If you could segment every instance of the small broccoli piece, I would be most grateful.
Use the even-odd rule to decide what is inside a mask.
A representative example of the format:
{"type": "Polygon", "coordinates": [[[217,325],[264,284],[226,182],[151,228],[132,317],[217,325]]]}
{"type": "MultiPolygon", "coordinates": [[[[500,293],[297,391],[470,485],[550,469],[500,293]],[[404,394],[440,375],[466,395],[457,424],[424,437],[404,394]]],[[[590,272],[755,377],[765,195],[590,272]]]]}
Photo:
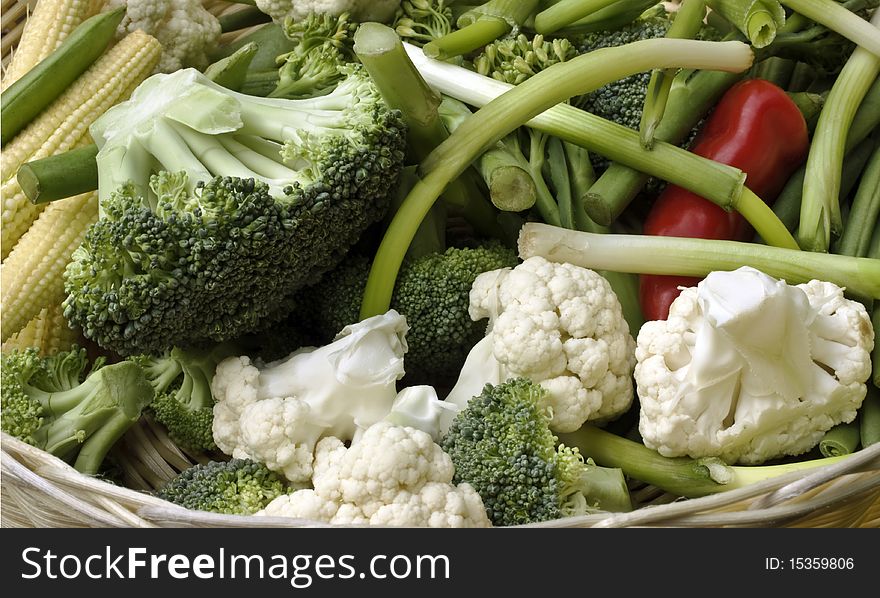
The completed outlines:
{"type": "MultiPolygon", "coordinates": [[[[397,280],[391,307],[405,316],[409,327],[406,337],[408,348],[405,358],[407,384],[429,383],[438,384],[454,382],[469,351],[485,334],[485,325],[471,320],[468,311],[470,289],[477,276],[483,272],[516,265],[518,261],[515,251],[494,240],[484,242],[476,247],[451,247],[442,252],[428,254],[404,263],[397,280]]],[[[319,344],[329,342],[342,328],[359,320],[359,311],[371,264],[369,258],[354,254],[314,286],[305,289],[298,299],[304,309],[299,320],[309,324],[319,344]]]]}
{"type": "MultiPolygon", "coordinates": [[[[650,80],[651,72],[645,72],[636,74],[603,86],[581,98],[578,103],[584,110],[632,129],[638,130],[647,87],[650,80]]],[[[638,19],[616,30],[595,32],[583,35],[577,43],[579,53],[584,53],[603,48],[614,47],[645,39],[661,38],[665,36],[671,23],[665,16],[652,16],[644,19],[638,19]]]]}
{"type": "Polygon", "coordinates": [[[286,492],[285,482],[275,473],[269,470],[265,465],[249,459],[233,459],[229,461],[211,461],[205,464],[198,464],[182,472],[157,491],[155,496],[191,510],[238,515],[251,515],[262,509],[271,501],[286,492]]]}
{"type": "Polygon", "coordinates": [[[578,450],[563,446],[549,429],[550,415],[538,407],[544,391],[542,387],[523,378],[515,378],[497,385],[486,384],[481,394],[471,399],[466,408],[457,414],[440,445],[452,459],[455,468],[454,483],[469,482],[481,496],[489,517],[495,527],[533,523],[579,514],[610,504],[626,509],[630,501],[622,474],[615,475],[616,480],[599,490],[593,481],[610,473],[615,474],[586,462],[578,450]]]}
{"type": "Polygon", "coordinates": [[[212,432],[214,400],[211,389],[211,384],[217,364],[226,357],[235,353],[231,344],[223,344],[207,350],[198,349],[186,350],[175,348],[160,356],[138,356],[131,359],[142,367],[156,394],[149,408],[157,421],[167,429],[170,437],[179,445],[195,451],[210,451],[216,449],[212,432]]]}
{"type": "MultiPolygon", "coordinates": [[[[639,130],[648,85],[651,78],[651,71],[646,71],[607,84],[579,98],[574,99],[572,103],[586,111],[634,130],[639,130]]],[[[579,36],[575,43],[580,54],[603,48],[614,47],[641,40],[665,37],[671,24],[668,13],[651,11],[643,16],[617,29],[592,32],[579,36]]],[[[721,33],[706,24],[695,39],[712,40],[721,40],[721,33]]],[[[595,171],[603,172],[610,163],[606,158],[592,154],[591,157],[595,171]]]]}
{"type": "Polygon", "coordinates": [[[105,366],[98,360],[89,371],[86,349],[78,348],[41,358],[34,347],[23,351],[15,350],[2,355],[0,374],[3,390],[0,402],[3,431],[66,461],[81,473],[94,474],[98,472],[107,454],[115,443],[139,418],[144,408],[153,400],[154,392],[138,364],[126,362],[105,366]]]}
{"type": "Polygon", "coordinates": [[[311,13],[306,19],[296,20],[289,17],[284,21],[283,29],[285,36],[296,44],[292,51],[278,56],[276,60],[280,64],[278,84],[268,97],[291,98],[299,98],[323,95],[333,90],[338,82],[344,77],[341,67],[355,61],[353,36],[358,24],[351,21],[347,12],[338,16],[311,13]]]}
{"type": "Polygon", "coordinates": [[[393,23],[393,27],[401,39],[420,46],[451,33],[453,29],[453,14],[451,8],[446,0],[404,0],[398,9],[393,23]]]}
{"type": "Polygon", "coordinates": [[[345,79],[329,95],[301,100],[257,98],[223,89],[192,70],[151,77],[134,92],[132,99],[105,112],[92,132],[101,147],[97,157],[102,218],[92,225],[65,272],[65,317],[90,339],[120,355],[161,354],[175,346],[185,347],[233,339],[275,323],[290,313],[293,293],[337,264],[365,230],[385,216],[404,160],[405,126],[397,111],[388,110],[364,69],[351,64],[345,79]],[[161,160],[161,172],[153,173],[154,160],[161,160]]]}

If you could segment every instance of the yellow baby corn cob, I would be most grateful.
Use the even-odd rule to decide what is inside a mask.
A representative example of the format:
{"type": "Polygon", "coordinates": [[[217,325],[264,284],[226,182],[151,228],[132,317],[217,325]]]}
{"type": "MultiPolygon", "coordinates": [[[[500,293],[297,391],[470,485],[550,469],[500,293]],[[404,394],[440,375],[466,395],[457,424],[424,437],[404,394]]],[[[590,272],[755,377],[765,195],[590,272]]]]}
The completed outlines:
{"type": "Polygon", "coordinates": [[[88,127],[111,106],[126,99],[137,85],[152,73],[161,53],[161,46],[155,38],[140,31],[134,31],[121,40],[101,57],[54,102],[7,145],[0,156],[0,170],[2,174],[2,227],[0,231],[0,259],[5,260],[19,239],[27,230],[45,206],[30,203],[15,178],[15,174],[23,162],[43,158],[91,143],[88,127]]]}

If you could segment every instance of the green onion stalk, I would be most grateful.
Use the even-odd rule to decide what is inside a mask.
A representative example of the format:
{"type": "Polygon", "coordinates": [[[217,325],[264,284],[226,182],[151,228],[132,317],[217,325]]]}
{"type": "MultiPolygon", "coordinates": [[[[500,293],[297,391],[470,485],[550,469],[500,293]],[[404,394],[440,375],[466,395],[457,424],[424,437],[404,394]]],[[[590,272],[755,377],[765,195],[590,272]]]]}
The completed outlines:
{"type": "Polygon", "coordinates": [[[600,10],[616,4],[618,0],[561,0],[538,13],[534,19],[534,28],[537,33],[547,35],[555,32],[600,10]]]}
{"type": "Polygon", "coordinates": [[[525,223],[521,229],[518,243],[520,258],[539,256],[554,262],[566,262],[589,269],[645,274],[703,277],[714,271],[731,271],[744,266],[750,266],[792,284],[806,283],[814,279],[829,281],[857,296],[875,300],[880,299],[880,260],[867,257],[856,257],[827,253],[807,252],[746,242],[663,236],[619,234],[599,234],[567,230],[542,223],[525,223]]]}
{"type": "MultiPolygon", "coordinates": [[[[860,105],[880,73],[880,54],[874,54],[861,47],[857,47],[845,64],[829,92],[815,130],[806,164],[798,234],[799,243],[804,249],[812,251],[828,251],[833,239],[842,233],[842,221],[840,207],[840,195],[841,175],[846,148],[847,135],[860,105]]],[[[880,11],[875,11],[870,24],[875,27],[875,36],[880,40],[880,11]]]]}
{"type": "MultiPolygon", "coordinates": [[[[438,108],[442,99],[440,95],[428,86],[410,61],[395,30],[385,25],[371,22],[360,25],[354,37],[354,51],[390,107],[400,110],[407,124],[410,161],[416,163],[423,161],[433,149],[449,137],[449,132],[440,117],[438,108]]],[[[444,203],[464,216],[479,233],[493,236],[500,234],[494,211],[477,186],[472,172],[466,170],[458,177],[451,181],[443,194],[444,203]]]]}
{"type": "Polygon", "coordinates": [[[639,480],[676,495],[689,498],[696,498],[742,488],[754,483],[799,471],[804,471],[841,462],[849,456],[829,457],[775,465],[743,466],[730,465],[716,458],[665,457],[640,443],[618,436],[600,428],[587,424],[576,432],[559,435],[559,441],[570,447],[576,447],[580,452],[601,466],[621,469],[626,476],[639,480]]]}
{"type": "MultiPolygon", "coordinates": [[[[870,154],[874,144],[869,138],[870,133],[880,124],[880,78],[878,78],[871,87],[860,104],[847,134],[844,149],[845,156],[841,178],[841,195],[846,195],[861,172],[870,154]]],[[[803,166],[791,176],[774,204],[773,210],[788,229],[793,231],[798,227],[804,184],[806,167],[803,166]]]]}
{"type": "Polygon", "coordinates": [[[527,20],[538,5],[541,0],[491,0],[486,3],[472,8],[461,15],[456,22],[458,29],[425,44],[424,51],[428,56],[440,60],[446,60],[470,53],[510,33],[515,27],[519,27],[527,20]]]}
{"type": "Polygon", "coordinates": [[[774,41],[778,30],[784,26],[786,17],[784,9],[777,0],[709,0],[709,6],[716,11],[741,32],[742,32],[755,48],[764,48],[774,41]]]}
{"type": "MultiPolygon", "coordinates": [[[[499,93],[454,132],[424,160],[420,168],[421,180],[410,193],[388,227],[373,261],[361,308],[361,318],[387,312],[396,278],[404,255],[420,223],[443,190],[487,149],[503,137],[546,111],[573,110],[576,115],[587,114],[564,103],[569,98],[586,93],[614,80],[653,68],[683,67],[742,71],[751,67],[753,55],[748,45],[738,42],[708,42],[691,40],[653,39],[594,51],[554,65],[516,86],[499,83],[506,92],[499,93]]],[[[729,174],[736,181],[732,186],[738,191],[725,197],[726,205],[740,210],[749,222],[768,233],[768,243],[776,242],[789,247],[796,247],[796,243],[762,200],[744,188],[742,174],[732,168],[729,174]],[[764,225],[769,221],[779,223],[770,230],[764,225]]],[[[701,173],[713,181],[704,186],[717,187],[717,181],[706,171],[729,168],[709,160],[699,162],[703,166],[687,171],[688,180],[699,180],[701,173]]],[[[458,80],[447,82],[468,85],[463,81],[465,72],[482,80],[493,81],[471,71],[438,61],[430,62],[455,69],[454,76],[460,73],[458,80]]],[[[571,131],[574,119],[563,114],[554,130],[571,131]]],[[[448,91],[437,87],[418,63],[419,71],[429,84],[443,94],[448,91]]],[[[610,145],[623,146],[618,131],[607,138],[610,145]]],[[[637,131],[630,131],[635,137],[635,151],[642,153],[637,131]]],[[[577,137],[573,139],[551,132],[565,140],[582,145],[577,137]]],[[[420,49],[408,44],[407,49],[424,56],[420,49]]],[[[667,169],[673,164],[668,161],[662,165],[667,169]]],[[[678,153],[674,162],[678,168],[678,153]]]]}
{"type": "MultiPolygon", "coordinates": [[[[583,111],[567,104],[558,104],[533,118],[528,124],[532,128],[560,138],[646,174],[657,177],[687,189],[727,209],[736,209],[743,213],[756,229],[764,230],[774,238],[767,243],[795,248],[796,244],[790,233],[780,230],[784,227],[766,205],[744,186],[745,175],[738,169],[696,155],[668,143],[658,143],[651,152],[641,146],[638,132],[583,111]]],[[[483,106],[510,90],[512,86],[456,66],[428,59],[418,48],[405,44],[408,53],[429,85],[444,93],[474,106],[483,106]]],[[[648,41],[670,44],[717,44],[720,42],[696,42],[689,40],[658,39],[648,41]]],[[[564,63],[575,70],[582,62],[564,63]]],[[[532,88],[532,96],[543,93],[532,88]]],[[[720,71],[704,70],[697,73],[713,73],[720,71]]],[[[603,223],[593,218],[599,225],[603,223]]],[[[740,42],[721,42],[736,44],[740,42]]]]}
{"type": "MultiPolygon", "coordinates": [[[[639,128],[640,132],[642,145],[648,149],[652,149],[654,142],[654,137],[657,127],[661,121],[668,101],[671,88],[675,77],[678,73],[678,69],[667,69],[661,70],[655,69],[652,73],[648,84],[639,128]]],[[[683,0],[665,37],[681,39],[694,39],[701,30],[706,12],[706,0],[683,0]]]]}
{"type": "Polygon", "coordinates": [[[784,5],[807,18],[828,28],[875,55],[880,57],[880,35],[877,34],[876,27],[834,0],[780,0],[784,5]]]}
{"type": "MultiPolygon", "coordinates": [[[[575,19],[556,30],[558,35],[574,35],[599,31],[610,31],[621,27],[633,21],[647,11],[659,8],[658,13],[666,10],[655,0],[618,0],[594,11],[579,19],[575,19]]],[[[567,3],[572,4],[583,4],[582,0],[558,0],[552,4],[549,2],[542,4],[547,11],[555,5],[567,3]]],[[[535,22],[525,24],[535,29],[535,22]]],[[[557,16],[555,20],[559,21],[561,17],[557,16]]],[[[543,27],[547,27],[546,20],[543,27]]]]}

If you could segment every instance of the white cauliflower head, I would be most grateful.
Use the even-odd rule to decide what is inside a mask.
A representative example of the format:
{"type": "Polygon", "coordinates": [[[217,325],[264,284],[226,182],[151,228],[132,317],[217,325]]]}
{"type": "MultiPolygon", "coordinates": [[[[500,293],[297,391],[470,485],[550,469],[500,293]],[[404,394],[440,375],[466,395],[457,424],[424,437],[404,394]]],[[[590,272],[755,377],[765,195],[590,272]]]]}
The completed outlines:
{"type": "Polygon", "coordinates": [[[160,73],[170,73],[184,68],[191,67],[202,70],[209,65],[208,51],[217,45],[221,34],[221,28],[218,18],[207,11],[200,0],[105,0],[104,11],[126,6],[126,13],[117,30],[117,35],[120,39],[132,31],[140,30],[156,38],[162,46],[163,51],[155,72],[160,73]]]}
{"type": "Polygon", "coordinates": [[[541,257],[530,257],[514,268],[501,269],[479,275],[473,284],[470,296],[470,314],[473,320],[489,318],[487,337],[475,346],[463,368],[461,377],[446,400],[463,408],[471,397],[478,395],[486,383],[496,384],[511,377],[525,377],[547,389],[545,404],[552,411],[551,430],[562,433],[575,431],[588,421],[601,423],[618,417],[630,407],[634,396],[631,377],[635,363],[635,344],[618,299],[607,280],[594,271],[566,263],[553,263],[541,257]]]}
{"type": "Polygon", "coordinates": [[[373,21],[382,22],[389,22],[394,15],[402,0],[256,0],[256,5],[260,11],[272,17],[274,21],[282,24],[287,16],[299,21],[308,16],[310,12],[329,14],[337,16],[347,11],[353,20],[359,22],[373,21]]]}
{"type": "Polygon", "coordinates": [[[300,490],[274,500],[257,514],[303,518],[343,525],[378,525],[416,527],[489,527],[490,523],[481,499],[472,486],[452,483],[454,470],[451,459],[433,440],[429,434],[413,428],[383,421],[370,426],[349,448],[337,438],[327,437],[320,440],[316,449],[312,481],[314,489],[300,490]]]}
{"type": "Polygon", "coordinates": [[[407,331],[406,319],[393,309],[385,314],[364,320],[343,329],[333,342],[323,347],[300,349],[283,360],[256,366],[245,356],[230,357],[218,364],[212,384],[212,391],[215,398],[213,432],[215,443],[225,454],[251,458],[284,475],[290,482],[301,483],[311,479],[313,454],[318,440],[326,435],[347,441],[355,439],[362,431],[388,415],[397,396],[396,383],[404,374],[403,359],[406,349],[405,335],[407,331]]]}
{"type": "Polygon", "coordinates": [[[733,272],[713,272],[695,287],[685,289],[671,305],[668,319],[646,322],[637,338],[635,377],[641,406],[639,429],[645,445],[667,456],[718,457],[730,463],[756,464],[778,457],[801,454],[813,448],[832,426],[853,421],[865,395],[874,337],[868,313],[862,304],[845,298],[840,287],[820,280],[793,286],[746,266],[733,272]]]}

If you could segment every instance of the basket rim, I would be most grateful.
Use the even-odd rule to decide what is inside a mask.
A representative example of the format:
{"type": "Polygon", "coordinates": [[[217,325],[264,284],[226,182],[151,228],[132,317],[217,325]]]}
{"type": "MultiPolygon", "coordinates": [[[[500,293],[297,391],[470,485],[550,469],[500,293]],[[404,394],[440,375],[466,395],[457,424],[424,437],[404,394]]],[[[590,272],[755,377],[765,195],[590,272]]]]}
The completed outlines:
{"type": "MultiPolygon", "coordinates": [[[[850,501],[874,491],[880,496],[880,442],[834,463],[810,469],[794,471],[740,488],[698,498],[681,498],[666,504],[648,505],[627,513],[598,513],[512,527],[534,528],[571,527],[625,527],[659,525],[698,527],[715,526],[722,521],[735,526],[754,526],[761,522],[776,522],[796,519],[819,509],[826,509],[841,501],[850,501]],[[803,499],[806,495],[817,488],[840,481],[830,497],[822,493],[803,499]],[[721,510],[752,499],[747,509],[718,514],[706,512],[721,510]]],[[[132,506],[135,518],[177,526],[190,526],[201,523],[211,527],[254,528],[291,527],[344,527],[319,521],[282,517],[224,515],[190,510],[158,498],[146,492],[112,484],[99,478],[82,474],[62,460],[3,432],[0,436],[2,474],[21,479],[25,471],[49,484],[61,483],[67,487],[100,495],[132,506]],[[21,462],[16,453],[38,463],[37,467],[31,468],[21,462]]],[[[100,511],[98,507],[84,503],[85,511],[100,511]]],[[[57,492],[76,498],[68,491],[56,488],[57,492]]],[[[112,517],[104,516],[103,520],[109,525],[112,517]]]]}

